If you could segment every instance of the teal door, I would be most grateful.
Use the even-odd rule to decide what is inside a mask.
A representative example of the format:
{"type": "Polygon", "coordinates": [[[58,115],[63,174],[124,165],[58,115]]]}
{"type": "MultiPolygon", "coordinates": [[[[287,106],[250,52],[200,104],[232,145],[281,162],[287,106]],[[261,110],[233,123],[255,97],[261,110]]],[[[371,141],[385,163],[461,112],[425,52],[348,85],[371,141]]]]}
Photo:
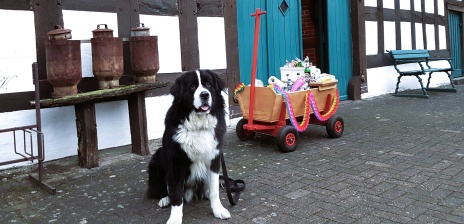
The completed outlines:
{"type": "Polygon", "coordinates": [[[451,55],[453,59],[453,66],[455,70],[452,74],[453,77],[458,77],[462,76],[462,44],[461,39],[462,33],[461,14],[453,11],[449,11],[449,25],[450,35],[451,51],[451,55]]]}
{"type": "Polygon", "coordinates": [[[259,39],[257,69],[257,78],[261,80],[266,84],[269,77],[272,76],[280,77],[280,67],[284,65],[286,60],[290,61],[296,57],[303,58],[302,51],[301,10],[301,0],[237,0],[237,11],[238,33],[240,71],[240,81],[250,85],[251,77],[251,70],[255,22],[255,17],[250,17],[258,8],[268,13],[261,16],[260,32],[259,39]]]}
{"type": "Polygon", "coordinates": [[[347,0],[326,0],[325,4],[327,23],[326,22],[327,28],[327,61],[328,73],[335,75],[338,80],[338,87],[340,95],[340,99],[344,100],[348,99],[348,83],[352,75],[352,44],[351,33],[350,2],[347,0]]]}

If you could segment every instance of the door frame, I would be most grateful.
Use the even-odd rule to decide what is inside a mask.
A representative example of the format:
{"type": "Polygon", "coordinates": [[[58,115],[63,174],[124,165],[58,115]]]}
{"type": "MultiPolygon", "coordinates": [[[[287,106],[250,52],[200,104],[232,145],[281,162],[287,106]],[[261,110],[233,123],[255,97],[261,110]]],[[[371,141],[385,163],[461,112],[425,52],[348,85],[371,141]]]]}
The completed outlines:
{"type": "MultiPolygon", "coordinates": [[[[448,23],[448,28],[449,42],[450,56],[454,59],[453,55],[455,50],[453,44],[453,39],[451,34],[452,30],[452,28],[450,22],[450,18],[451,14],[455,14],[460,17],[459,18],[459,36],[460,34],[459,41],[458,52],[460,60],[460,71],[461,72],[457,71],[452,72],[452,77],[454,78],[461,77],[463,76],[464,64],[463,49],[464,51],[464,43],[463,39],[464,35],[464,31],[463,27],[464,21],[464,16],[462,11],[449,10],[447,15],[448,23]]],[[[454,60],[453,63],[455,63],[454,60]]]]}

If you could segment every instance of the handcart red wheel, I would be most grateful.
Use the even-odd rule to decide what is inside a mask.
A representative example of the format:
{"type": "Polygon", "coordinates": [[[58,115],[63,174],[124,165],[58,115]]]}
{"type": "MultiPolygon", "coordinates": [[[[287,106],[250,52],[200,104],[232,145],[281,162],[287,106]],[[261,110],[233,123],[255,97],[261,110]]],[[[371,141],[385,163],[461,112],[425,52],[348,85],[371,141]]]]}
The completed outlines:
{"type": "Polygon", "coordinates": [[[344,123],[343,118],[337,115],[334,115],[327,120],[326,126],[326,130],[328,134],[331,138],[337,138],[341,137],[344,131],[344,123]]]}
{"type": "Polygon", "coordinates": [[[279,130],[276,137],[277,145],[280,151],[283,152],[291,152],[296,150],[298,145],[299,139],[299,135],[298,131],[294,127],[290,125],[285,125],[287,126],[284,126],[280,129],[279,130]]]}
{"type": "Polygon", "coordinates": [[[253,140],[254,136],[255,136],[255,132],[254,132],[244,129],[244,125],[248,123],[248,120],[246,119],[240,119],[236,126],[236,134],[238,138],[242,141],[248,141],[253,140]]]}

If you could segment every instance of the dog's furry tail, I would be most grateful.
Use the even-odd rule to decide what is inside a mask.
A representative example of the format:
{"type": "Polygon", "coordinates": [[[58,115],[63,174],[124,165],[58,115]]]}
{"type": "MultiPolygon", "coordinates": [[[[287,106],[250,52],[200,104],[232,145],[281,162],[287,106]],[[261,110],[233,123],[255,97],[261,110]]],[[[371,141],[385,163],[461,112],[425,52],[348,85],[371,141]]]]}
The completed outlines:
{"type": "Polygon", "coordinates": [[[164,171],[162,168],[159,153],[162,149],[160,147],[152,157],[148,166],[148,172],[149,176],[148,183],[148,188],[146,193],[146,197],[150,199],[160,199],[168,195],[166,181],[164,177],[164,171]]]}

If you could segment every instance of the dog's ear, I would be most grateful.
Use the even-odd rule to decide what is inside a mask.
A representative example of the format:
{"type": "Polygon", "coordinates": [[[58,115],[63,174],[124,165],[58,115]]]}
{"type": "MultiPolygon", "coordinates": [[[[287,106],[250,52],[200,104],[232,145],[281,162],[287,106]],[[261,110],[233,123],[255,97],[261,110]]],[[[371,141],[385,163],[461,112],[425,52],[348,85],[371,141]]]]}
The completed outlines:
{"type": "Polygon", "coordinates": [[[182,82],[183,78],[182,80],[183,75],[179,77],[178,77],[175,82],[171,87],[170,92],[174,97],[174,99],[178,99],[176,100],[180,101],[182,90],[183,92],[182,86],[183,88],[182,82]]]}
{"type": "Polygon", "coordinates": [[[220,78],[219,75],[218,75],[210,70],[207,71],[212,75],[214,80],[215,86],[214,85],[216,92],[220,95],[221,95],[221,91],[223,91],[225,89],[225,85],[224,84],[220,78]]]}

